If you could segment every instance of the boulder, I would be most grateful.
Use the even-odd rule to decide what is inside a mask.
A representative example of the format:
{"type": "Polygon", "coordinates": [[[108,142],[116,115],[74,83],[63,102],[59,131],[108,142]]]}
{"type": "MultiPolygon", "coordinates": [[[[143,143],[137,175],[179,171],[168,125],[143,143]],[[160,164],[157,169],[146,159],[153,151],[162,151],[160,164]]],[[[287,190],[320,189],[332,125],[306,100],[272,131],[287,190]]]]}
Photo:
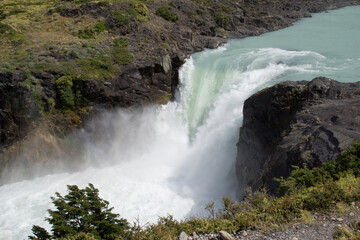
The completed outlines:
{"type": "Polygon", "coordinates": [[[224,231],[220,231],[219,234],[221,240],[232,240],[234,239],[228,232],[224,231]]]}
{"type": "Polygon", "coordinates": [[[180,237],[179,235],[179,240],[188,240],[188,237],[186,233],[185,232],[181,232],[180,237]]]}
{"type": "Polygon", "coordinates": [[[239,187],[239,196],[243,196],[245,188],[250,186],[253,190],[265,185],[271,193],[276,194],[278,183],[273,178],[288,177],[293,165],[311,168],[319,166],[324,162],[335,158],[355,141],[360,140],[360,82],[354,83],[342,83],[323,77],[318,77],[309,82],[305,81],[293,82],[284,82],[258,92],[244,102],[244,118],[240,133],[236,163],[236,171],[239,187]]]}

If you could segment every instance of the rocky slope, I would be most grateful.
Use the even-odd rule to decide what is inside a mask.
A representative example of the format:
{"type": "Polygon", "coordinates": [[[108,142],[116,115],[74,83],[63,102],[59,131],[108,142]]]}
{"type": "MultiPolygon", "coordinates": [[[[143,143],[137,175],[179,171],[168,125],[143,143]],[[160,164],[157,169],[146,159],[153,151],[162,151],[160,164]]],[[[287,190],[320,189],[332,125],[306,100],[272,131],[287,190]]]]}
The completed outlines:
{"type": "Polygon", "coordinates": [[[311,168],[317,166],[326,161],[334,159],[344,150],[350,146],[352,142],[360,140],[360,82],[354,83],[340,83],[327,78],[320,77],[314,79],[310,82],[284,82],[258,92],[245,101],[244,108],[244,121],[240,133],[236,165],[236,171],[241,195],[245,187],[250,186],[255,189],[261,186],[266,186],[272,193],[276,193],[277,182],[272,179],[288,176],[293,165],[311,168]]]}
{"type": "Polygon", "coordinates": [[[85,119],[100,113],[98,109],[120,107],[139,107],[151,103],[163,103],[169,101],[178,84],[178,70],[187,55],[205,48],[215,48],[231,37],[243,37],[255,35],[289,26],[293,22],[312,13],[354,4],[360,4],[359,0],[275,1],[265,0],[258,1],[246,0],[231,2],[224,0],[177,0],[173,1],[107,0],[98,1],[90,0],[31,0],[27,1],[3,0],[0,4],[0,160],[0,170],[10,166],[20,157],[23,165],[31,166],[36,162],[59,158],[67,141],[64,137],[75,128],[82,126],[85,119]]]}

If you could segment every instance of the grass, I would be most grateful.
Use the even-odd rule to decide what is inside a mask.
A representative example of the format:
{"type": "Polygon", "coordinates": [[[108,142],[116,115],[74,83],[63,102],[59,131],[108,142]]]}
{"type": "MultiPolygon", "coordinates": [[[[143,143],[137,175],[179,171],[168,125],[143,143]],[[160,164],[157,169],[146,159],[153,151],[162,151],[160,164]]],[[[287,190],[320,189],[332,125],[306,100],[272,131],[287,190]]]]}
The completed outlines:
{"type": "MultiPolygon", "coordinates": [[[[196,218],[180,221],[176,220],[170,215],[158,218],[157,223],[142,226],[136,221],[127,233],[130,237],[125,239],[144,240],[171,239],[177,239],[180,233],[184,231],[188,234],[195,232],[199,234],[212,233],[217,233],[222,230],[229,232],[238,232],[249,228],[265,231],[272,231],[276,229],[282,229],[291,224],[299,222],[312,223],[312,214],[317,213],[326,213],[350,209],[352,202],[360,201],[360,179],[353,167],[360,163],[360,143],[355,143],[334,162],[328,164],[337,167],[330,169],[338,169],[336,177],[319,182],[315,181],[311,186],[303,185],[295,185],[294,189],[287,191],[282,197],[275,197],[270,195],[263,189],[254,192],[248,191],[243,201],[239,202],[233,200],[229,198],[223,198],[223,205],[221,209],[215,211],[214,203],[209,203],[205,208],[210,214],[210,218],[196,218]]],[[[349,227],[338,227],[334,233],[334,239],[359,239],[360,235],[360,222],[355,222],[349,227]]],[[[80,239],[93,239],[91,234],[82,234],[80,239]]],[[[298,175],[292,175],[291,182],[295,179],[303,179],[298,175]]],[[[64,239],[79,239],[75,236],[70,236],[64,239]]],[[[295,169],[293,172],[299,171],[299,169],[295,169]]]]}
{"type": "Polygon", "coordinates": [[[175,12],[173,12],[172,8],[168,5],[163,5],[157,9],[156,14],[157,15],[167,20],[172,22],[176,22],[177,21],[179,17],[178,16],[175,12]]]}

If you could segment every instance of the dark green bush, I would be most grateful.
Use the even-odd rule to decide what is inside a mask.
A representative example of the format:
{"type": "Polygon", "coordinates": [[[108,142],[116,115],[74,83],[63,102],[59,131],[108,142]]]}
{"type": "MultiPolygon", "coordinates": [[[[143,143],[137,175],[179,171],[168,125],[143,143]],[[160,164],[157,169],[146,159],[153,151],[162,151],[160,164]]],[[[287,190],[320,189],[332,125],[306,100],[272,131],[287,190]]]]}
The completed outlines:
{"type": "Polygon", "coordinates": [[[171,7],[167,5],[165,5],[160,7],[159,7],[156,12],[156,16],[157,15],[169,21],[170,21],[174,22],[178,20],[178,15],[172,11],[171,7]]]}
{"type": "Polygon", "coordinates": [[[63,76],[56,80],[56,85],[57,97],[56,106],[57,108],[66,109],[75,109],[75,95],[73,92],[73,84],[72,77],[70,76],[63,76]]]}
{"type": "Polygon", "coordinates": [[[127,39],[125,38],[115,38],[113,41],[114,47],[126,48],[128,44],[127,41],[127,39]]]}
{"type": "Polygon", "coordinates": [[[4,10],[0,10],[0,21],[6,18],[8,16],[2,11],[4,10]]]}
{"type": "Polygon", "coordinates": [[[121,26],[119,27],[126,25],[130,22],[130,20],[126,14],[118,11],[114,11],[113,14],[114,23],[118,26],[121,26]]]}
{"type": "Polygon", "coordinates": [[[91,39],[95,38],[94,30],[90,28],[86,28],[84,29],[78,30],[77,36],[80,38],[85,39],[91,39]]]}
{"type": "Polygon", "coordinates": [[[29,236],[29,239],[31,240],[35,240],[50,239],[51,237],[51,235],[43,228],[37,225],[33,225],[32,230],[32,231],[34,235],[35,236],[29,236]]]}
{"type": "Polygon", "coordinates": [[[14,30],[9,26],[10,25],[4,24],[0,22],[0,35],[7,33],[10,33],[14,30]]]}
{"type": "Polygon", "coordinates": [[[305,210],[314,211],[314,210],[319,211],[323,211],[328,210],[335,205],[336,202],[346,201],[345,197],[346,195],[345,191],[338,186],[335,182],[331,181],[326,184],[312,189],[307,193],[305,193],[306,195],[303,206],[305,210]]]}
{"type": "Polygon", "coordinates": [[[312,169],[308,169],[304,168],[294,167],[289,177],[285,180],[282,178],[277,180],[280,182],[279,191],[282,195],[283,194],[289,191],[296,191],[300,189],[309,187],[324,183],[328,181],[334,180],[338,180],[347,174],[354,174],[355,178],[360,176],[360,142],[356,142],[351,146],[335,160],[329,161],[325,163],[320,167],[312,169]]]}
{"type": "Polygon", "coordinates": [[[129,14],[135,17],[136,19],[144,22],[148,20],[149,19],[149,15],[147,6],[142,2],[138,1],[132,1],[130,4],[130,8],[127,10],[129,14]]]}
{"type": "Polygon", "coordinates": [[[98,34],[102,32],[106,31],[106,26],[104,22],[105,21],[99,21],[99,22],[95,24],[94,29],[94,31],[98,34]]]}
{"type": "Polygon", "coordinates": [[[130,63],[134,61],[135,59],[131,53],[125,48],[121,47],[114,47],[112,50],[112,54],[114,62],[118,64],[119,65],[125,65],[130,63]]]}
{"type": "Polygon", "coordinates": [[[99,192],[91,183],[90,185],[84,189],[80,189],[75,185],[68,185],[68,194],[64,196],[56,192],[56,197],[51,197],[53,203],[56,209],[54,210],[48,210],[50,217],[46,218],[46,219],[51,225],[52,236],[44,229],[38,226],[33,226],[33,232],[35,237],[31,236],[30,239],[37,239],[41,240],[62,238],[87,233],[91,234],[97,239],[113,240],[118,239],[128,239],[131,234],[129,224],[125,219],[119,218],[119,215],[111,212],[113,209],[108,207],[109,203],[99,197],[99,192]]]}
{"type": "Polygon", "coordinates": [[[224,27],[229,23],[231,18],[223,12],[216,12],[215,16],[215,20],[216,24],[220,27],[224,27]]]}

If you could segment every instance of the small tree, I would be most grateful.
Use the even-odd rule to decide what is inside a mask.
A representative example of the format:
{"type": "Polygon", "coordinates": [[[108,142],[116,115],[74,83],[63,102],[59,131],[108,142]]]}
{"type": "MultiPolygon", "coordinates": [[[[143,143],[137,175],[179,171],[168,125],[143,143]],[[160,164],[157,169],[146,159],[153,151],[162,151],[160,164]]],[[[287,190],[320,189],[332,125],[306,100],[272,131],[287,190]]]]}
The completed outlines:
{"type": "Polygon", "coordinates": [[[52,225],[52,236],[43,228],[34,225],[32,229],[35,237],[31,236],[28,238],[43,240],[60,238],[75,235],[79,233],[90,233],[97,239],[104,239],[108,240],[119,239],[129,239],[130,229],[127,220],[119,218],[119,214],[115,214],[111,212],[113,208],[108,208],[109,202],[100,198],[98,194],[100,192],[91,184],[84,189],[80,189],[75,185],[68,185],[68,194],[64,196],[56,192],[56,197],[51,197],[52,201],[56,208],[56,210],[48,210],[50,217],[45,219],[52,225]]]}

